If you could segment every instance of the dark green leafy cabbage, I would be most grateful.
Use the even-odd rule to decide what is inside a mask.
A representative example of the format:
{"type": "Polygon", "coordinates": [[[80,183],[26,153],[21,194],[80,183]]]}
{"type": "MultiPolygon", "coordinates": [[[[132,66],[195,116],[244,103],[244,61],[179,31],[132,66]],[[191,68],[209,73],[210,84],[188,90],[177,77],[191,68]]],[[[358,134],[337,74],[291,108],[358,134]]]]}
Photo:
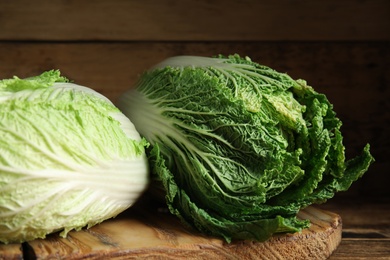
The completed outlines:
{"type": "Polygon", "coordinates": [[[235,239],[252,239],[264,241],[273,234],[283,232],[297,232],[309,226],[309,221],[297,219],[296,215],[299,210],[311,204],[323,202],[333,197],[336,192],[347,190],[353,182],[363,175],[374,160],[370,153],[368,143],[359,157],[346,161],[342,135],[340,131],[341,123],[325,95],[318,93],[303,80],[295,80],[287,75],[253,62],[249,59],[235,55],[227,57],[220,56],[216,58],[181,56],[167,59],[142,75],[136,88],[124,94],[120,99],[119,106],[135,125],[137,129],[151,144],[149,155],[150,166],[155,178],[159,180],[164,189],[169,210],[187,224],[204,233],[223,237],[228,241],[235,239]]]}

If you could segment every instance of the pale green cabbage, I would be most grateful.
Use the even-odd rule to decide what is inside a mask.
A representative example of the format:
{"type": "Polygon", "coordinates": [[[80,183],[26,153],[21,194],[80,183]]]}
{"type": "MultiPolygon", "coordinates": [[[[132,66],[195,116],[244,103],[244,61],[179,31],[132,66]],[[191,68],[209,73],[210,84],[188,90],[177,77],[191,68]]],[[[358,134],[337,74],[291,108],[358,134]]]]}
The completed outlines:
{"type": "Polygon", "coordinates": [[[72,228],[78,230],[85,226],[89,227],[115,216],[131,206],[145,189],[149,180],[145,148],[148,144],[138,133],[131,122],[105,97],[91,89],[71,83],[57,71],[48,71],[39,76],[26,79],[13,78],[0,81],[0,241],[5,243],[26,241],[38,238],[44,238],[47,234],[61,230],[64,237],[72,228]]]}
{"type": "Polygon", "coordinates": [[[235,239],[253,239],[262,241],[277,233],[299,231],[309,226],[308,221],[298,219],[296,215],[299,210],[313,203],[325,202],[337,192],[347,190],[353,182],[363,175],[374,160],[367,144],[360,156],[346,161],[340,122],[325,95],[318,93],[303,80],[295,80],[287,75],[237,55],[226,57],[220,56],[215,58],[186,56],[172,57],[158,64],[142,75],[136,87],[123,95],[118,105],[134,124],[137,129],[151,144],[152,149],[148,150],[150,165],[157,187],[163,188],[169,210],[190,226],[204,233],[223,237],[228,241],[235,239]]]}

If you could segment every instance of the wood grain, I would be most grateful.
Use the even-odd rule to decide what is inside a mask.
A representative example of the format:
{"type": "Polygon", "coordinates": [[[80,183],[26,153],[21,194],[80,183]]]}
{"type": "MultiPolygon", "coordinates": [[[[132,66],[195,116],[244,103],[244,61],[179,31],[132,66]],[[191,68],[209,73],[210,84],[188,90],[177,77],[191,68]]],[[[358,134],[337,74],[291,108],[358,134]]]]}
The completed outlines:
{"type": "Polygon", "coordinates": [[[11,1],[0,1],[0,40],[25,40],[70,41],[80,40],[87,41],[228,41],[267,41],[304,40],[317,41],[390,40],[390,1],[384,0],[358,1],[360,0],[298,1],[282,0],[278,1],[264,0],[247,0],[243,1],[217,0],[212,1],[202,0],[195,1],[187,0],[176,1],[172,0],[148,0],[144,1],[128,0],[116,0],[112,1],[96,0],[92,2],[84,1],[68,1],[58,0],[50,1],[38,0],[34,1],[24,0],[15,0],[11,1]]]}
{"type": "Polygon", "coordinates": [[[390,259],[390,239],[376,239],[358,238],[353,239],[343,239],[339,247],[329,259],[330,260],[368,260],[366,259],[375,260],[386,260],[390,259]]]}
{"type": "MultiPolygon", "coordinates": [[[[341,216],[343,224],[342,240],[337,248],[329,258],[331,260],[340,260],[371,259],[376,260],[389,259],[390,255],[390,197],[371,198],[347,197],[338,195],[333,199],[324,204],[315,206],[327,212],[337,212],[337,215],[341,216]]],[[[19,244],[7,245],[0,245],[0,259],[35,259],[34,247],[30,247],[27,243],[23,246],[19,244]]],[[[87,233],[83,235],[89,238],[89,243],[95,243],[92,241],[105,241],[102,250],[106,248],[108,251],[119,244],[116,244],[106,236],[100,235],[104,230],[103,228],[98,232],[94,232],[93,235],[87,233]]],[[[57,250],[59,252],[77,252],[76,247],[72,245],[72,241],[76,246],[81,244],[69,238],[70,243],[65,243],[68,246],[62,246],[63,243],[59,243],[56,250],[52,250],[52,247],[47,247],[46,250],[52,252],[51,255],[55,255],[57,250]],[[65,251],[61,247],[67,248],[65,251]]],[[[133,219],[134,222],[153,221],[142,217],[146,215],[144,211],[138,216],[131,209],[117,217],[121,222],[123,218],[133,219]]],[[[162,238],[166,238],[170,241],[175,241],[175,237],[169,232],[164,232],[155,220],[150,226],[155,228],[155,234],[162,238]]],[[[158,212],[153,212],[160,216],[166,214],[162,208],[156,207],[158,212]]],[[[54,242],[56,240],[55,236],[49,236],[50,246],[56,246],[54,242]]],[[[207,245],[202,251],[212,250],[207,245]]],[[[162,218],[162,222],[167,222],[165,218],[162,218]]],[[[173,249],[170,253],[174,254],[176,253],[173,249]]],[[[41,255],[42,256],[51,254],[46,253],[41,255]]],[[[179,225],[173,228],[181,228],[179,225]]],[[[233,245],[238,246],[237,242],[233,245]]],[[[117,258],[122,257],[118,254],[117,258]]],[[[44,250],[44,247],[39,250],[44,250]]],[[[86,230],[81,232],[88,232],[86,230]]]]}
{"type": "Polygon", "coordinates": [[[301,211],[298,217],[311,220],[311,227],[299,233],[282,235],[278,235],[265,242],[239,241],[228,244],[220,239],[202,235],[185,227],[173,216],[161,209],[133,209],[119,216],[115,219],[109,220],[89,229],[76,232],[70,232],[67,238],[61,238],[54,234],[43,240],[39,239],[28,243],[29,254],[37,259],[63,258],[70,259],[135,259],[139,258],[158,259],[293,259],[306,259],[310,258],[327,259],[340,243],[342,226],[340,216],[330,212],[317,209],[313,206],[301,211]]]}
{"type": "Polygon", "coordinates": [[[335,211],[343,218],[343,229],[342,240],[339,246],[334,252],[329,259],[332,260],[338,260],[373,259],[377,260],[384,259],[390,259],[390,197],[373,197],[369,198],[357,197],[351,198],[349,197],[337,196],[333,200],[319,206],[322,209],[329,211],[335,211]]]}

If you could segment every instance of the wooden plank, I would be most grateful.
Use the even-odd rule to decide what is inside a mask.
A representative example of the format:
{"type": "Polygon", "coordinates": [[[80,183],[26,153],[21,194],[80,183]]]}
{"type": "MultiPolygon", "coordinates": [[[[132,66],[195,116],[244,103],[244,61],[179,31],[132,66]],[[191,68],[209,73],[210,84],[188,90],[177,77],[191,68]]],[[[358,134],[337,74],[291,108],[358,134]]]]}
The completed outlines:
{"type": "Polygon", "coordinates": [[[390,238],[390,196],[373,197],[363,196],[354,198],[349,196],[343,196],[341,193],[327,203],[316,206],[328,211],[335,211],[343,218],[343,223],[344,237],[349,238],[369,237],[376,238],[390,238]]]}
{"type": "Polygon", "coordinates": [[[293,43],[279,42],[275,43],[253,42],[227,43],[223,42],[209,43],[167,43],[163,42],[151,43],[28,43],[20,42],[0,42],[0,78],[6,78],[15,75],[23,77],[39,74],[44,70],[53,69],[59,69],[70,78],[81,84],[85,84],[102,92],[110,98],[115,99],[119,93],[132,86],[142,72],[159,62],[168,57],[178,55],[191,55],[212,56],[218,54],[227,55],[237,53],[243,56],[249,56],[255,61],[286,73],[295,78],[304,78],[319,91],[330,95],[330,99],[335,101],[340,110],[350,111],[355,109],[363,102],[371,102],[373,98],[386,96],[388,92],[387,84],[390,80],[390,69],[388,62],[390,58],[390,43],[293,43]],[[367,92],[363,95],[353,92],[361,90],[367,92]],[[338,91],[345,91],[344,96],[338,91]],[[342,102],[337,101],[342,96],[342,102]]]}
{"type": "Polygon", "coordinates": [[[137,259],[141,258],[168,259],[287,259],[292,257],[296,259],[304,259],[310,256],[316,259],[326,259],[339,245],[341,238],[341,220],[337,214],[320,210],[310,207],[300,212],[299,217],[309,219],[312,224],[310,228],[304,230],[300,233],[278,235],[265,242],[237,241],[229,244],[218,238],[205,236],[183,226],[177,218],[163,210],[154,207],[146,209],[133,208],[115,219],[109,220],[87,230],[82,230],[78,232],[70,232],[67,238],[61,238],[54,234],[45,239],[38,239],[28,243],[31,251],[36,259],[46,259],[67,257],[67,259],[100,259],[104,258],[115,259],[137,259]]]}
{"type": "Polygon", "coordinates": [[[332,211],[335,210],[343,218],[343,227],[342,242],[329,259],[332,260],[344,260],[375,259],[390,259],[390,197],[378,197],[374,198],[360,197],[353,198],[349,197],[336,196],[335,198],[324,204],[316,207],[332,211]]]}
{"type": "Polygon", "coordinates": [[[57,41],[93,40],[112,41],[276,41],[285,40],[344,41],[363,40],[386,41],[390,40],[390,2],[386,0],[361,1],[357,0],[303,1],[282,0],[278,1],[264,0],[260,1],[256,0],[236,1],[230,0],[198,1],[184,0],[180,1],[164,0],[148,0],[144,1],[128,0],[118,0],[110,1],[98,0],[91,2],[85,1],[39,0],[35,1],[23,0],[0,1],[0,40],[34,40],[57,41]]]}
{"type": "Polygon", "coordinates": [[[356,239],[343,239],[340,245],[334,252],[330,257],[329,260],[361,260],[365,259],[376,260],[388,260],[390,257],[390,239],[376,239],[358,238],[356,239]]]}

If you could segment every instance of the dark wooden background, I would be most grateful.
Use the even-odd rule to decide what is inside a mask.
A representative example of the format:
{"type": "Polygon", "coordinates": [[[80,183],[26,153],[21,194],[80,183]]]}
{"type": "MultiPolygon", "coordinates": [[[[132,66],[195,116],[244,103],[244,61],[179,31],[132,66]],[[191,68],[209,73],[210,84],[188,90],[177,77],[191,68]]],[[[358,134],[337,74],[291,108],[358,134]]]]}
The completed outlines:
{"type": "Polygon", "coordinates": [[[365,175],[348,192],[336,196],[359,196],[370,197],[390,195],[390,143],[389,139],[390,103],[389,99],[390,71],[390,0],[331,0],[327,1],[283,0],[279,1],[263,0],[245,0],[241,1],[221,0],[141,0],[97,0],[93,1],[59,0],[46,1],[40,0],[0,0],[0,78],[33,76],[50,69],[60,69],[63,74],[77,83],[95,89],[115,101],[119,95],[134,84],[140,73],[166,57],[177,55],[202,55],[231,54],[236,53],[289,74],[295,78],[303,78],[318,91],[326,94],[344,123],[343,130],[348,157],[357,155],[366,143],[370,143],[376,162],[365,175]]]}

